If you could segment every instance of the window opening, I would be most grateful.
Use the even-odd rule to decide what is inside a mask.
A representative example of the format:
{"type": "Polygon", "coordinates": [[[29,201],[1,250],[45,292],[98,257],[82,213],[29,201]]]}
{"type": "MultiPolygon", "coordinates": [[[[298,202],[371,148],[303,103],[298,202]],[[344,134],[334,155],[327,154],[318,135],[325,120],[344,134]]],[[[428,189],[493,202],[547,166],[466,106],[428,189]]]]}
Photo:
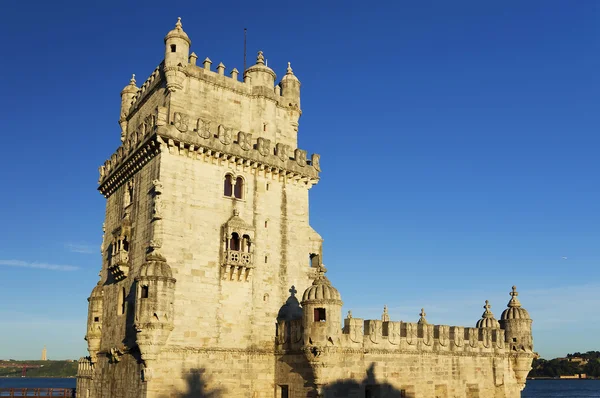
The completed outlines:
{"type": "Polygon", "coordinates": [[[240,199],[242,199],[243,190],[244,186],[243,188],[244,183],[242,178],[241,177],[237,177],[235,184],[234,190],[234,194],[235,198],[240,199]]]}
{"type": "Polygon", "coordinates": [[[149,290],[148,286],[142,286],[141,289],[141,298],[148,298],[149,290]]]}
{"type": "Polygon", "coordinates": [[[170,47],[171,51],[172,52],[176,52],[176,45],[172,44],[170,47]]]}
{"type": "Polygon", "coordinates": [[[99,322],[99,317],[94,317],[94,322],[99,322]]]}
{"type": "Polygon", "coordinates": [[[270,185],[269,183],[266,183],[266,189],[268,192],[270,185]]]}
{"type": "Polygon", "coordinates": [[[126,252],[130,251],[129,250],[129,243],[126,236],[125,238],[124,236],[123,241],[123,250],[126,252]]]}
{"type": "Polygon", "coordinates": [[[229,250],[235,251],[239,251],[240,249],[240,239],[238,234],[234,232],[235,233],[232,233],[229,246],[229,250]]]}
{"type": "Polygon", "coordinates": [[[121,315],[125,314],[126,310],[127,303],[126,300],[126,292],[125,288],[122,288],[121,291],[121,299],[120,313],[121,315]]]}
{"type": "Polygon", "coordinates": [[[269,227],[268,226],[268,222],[266,219],[264,223],[265,228],[269,227]]]}
{"type": "Polygon", "coordinates": [[[250,253],[250,245],[251,247],[250,237],[247,235],[243,235],[242,245],[242,249],[240,249],[244,252],[250,253]]]}
{"type": "Polygon", "coordinates": [[[280,398],[289,398],[289,386],[287,385],[280,385],[280,398]]]}
{"type": "Polygon", "coordinates": [[[319,255],[314,253],[310,253],[309,256],[309,267],[316,268],[319,266],[320,258],[319,260],[319,255]]]}
{"type": "Polygon", "coordinates": [[[317,322],[325,322],[326,320],[326,312],[325,308],[315,308],[314,311],[314,321],[317,322]]]}
{"type": "Polygon", "coordinates": [[[224,185],[224,195],[228,197],[231,197],[233,193],[233,187],[232,176],[229,174],[225,176],[224,185]]]}
{"type": "Polygon", "coordinates": [[[265,256],[264,261],[266,264],[268,262],[268,258],[269,257],[265,256]]]}

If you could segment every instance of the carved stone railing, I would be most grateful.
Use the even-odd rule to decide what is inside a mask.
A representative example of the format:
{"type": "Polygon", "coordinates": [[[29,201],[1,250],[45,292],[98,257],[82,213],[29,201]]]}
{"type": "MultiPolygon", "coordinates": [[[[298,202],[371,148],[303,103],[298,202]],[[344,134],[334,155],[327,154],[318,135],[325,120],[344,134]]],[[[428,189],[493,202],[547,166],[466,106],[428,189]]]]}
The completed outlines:
{"type": "Polygon", "coordinates": [[[117,280],[121,280],[127,277],[129,269],[129,255],[127,251],[123,250],[120,250],[110,257],[108,269],[115,278],[117,280]]]}
{"type": "Polygon", "coordinates": [[[90,358],[88,357],[82,357],[78,360],[78,364],[77,377],[82,377],[91,378],[93,375],[93,365],[90,358]]]}
{"type": "Polygon", "coordinates": [[[224,263],[222,266],[222,280],[243,281],[247,281],[251,278],[254,265],[253,253],[231,250],[226,250],[225,255],[224,263]]]}

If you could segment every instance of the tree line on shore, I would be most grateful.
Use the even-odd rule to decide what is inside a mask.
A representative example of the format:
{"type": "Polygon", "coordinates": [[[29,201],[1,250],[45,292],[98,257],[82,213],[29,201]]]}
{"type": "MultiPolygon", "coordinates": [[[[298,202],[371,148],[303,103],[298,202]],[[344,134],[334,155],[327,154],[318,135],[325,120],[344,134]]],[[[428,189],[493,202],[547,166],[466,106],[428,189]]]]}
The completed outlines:
{"type": "Polygon", "coordinates": [[[589,351],[585,353],[577,353],[569,354],[564,358],[558,358],[547,360],[542,358],[534,359],[531,371],[527,377],[549,377],[554,378],[562,376],[571,376],[585,374],[587,378],[600,378],[600,351],[589,351]]]}

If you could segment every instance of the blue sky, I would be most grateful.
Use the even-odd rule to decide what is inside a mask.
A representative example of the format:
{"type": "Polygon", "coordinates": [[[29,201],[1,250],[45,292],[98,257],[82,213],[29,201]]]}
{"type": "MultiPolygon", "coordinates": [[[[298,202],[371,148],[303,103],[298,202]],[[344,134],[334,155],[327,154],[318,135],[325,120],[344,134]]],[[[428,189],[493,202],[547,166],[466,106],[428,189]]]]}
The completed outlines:
{"type": "Polygon", "coordinates": [[[4,194],[0,196],[0,358],[37,358],[46,344],[49,358],[76,358],[87,354],[84,339],[88,295],[99,273],[104,199],[96,190],[99,166],[119,145],[119,93],[134,72],[142,82],[163,59],[163,38],[180,15],[198,58],[243,69],[243,28],[247,27],[249,60],[261,49],[280,78],[289,60],[303,86],[299,139],[301,148],[322,154],[322,180],[311,191],[311,224],[324,238],[324,259],[330,277],[355,317],[379,318],[385,303],[393,320],[417,321],[420,307],[425,307],[430,323],[473,325],[480,318],[486,298],[498,318],[509,299],[510,286],[518,285],[521,302],[533,317],[535,348],[546,359],[575,351],[598,350],[600,291],[598,152],[600,117],[600,1],[539,0],[494,2],[441,0],[412,2],[196,2],[161,1],[127,2],[34,1],[6,3],[0,16],[0,33],[5,43],[0,69],[3,91],[0,100],[3,144],[0,173],[4,194]]]}

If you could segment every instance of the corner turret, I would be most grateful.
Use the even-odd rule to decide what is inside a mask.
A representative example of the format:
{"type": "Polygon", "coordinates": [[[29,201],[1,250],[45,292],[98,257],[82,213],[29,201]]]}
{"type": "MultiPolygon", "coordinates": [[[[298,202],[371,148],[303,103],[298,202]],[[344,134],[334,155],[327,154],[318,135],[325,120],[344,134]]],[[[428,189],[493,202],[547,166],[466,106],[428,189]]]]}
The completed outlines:
{"type": "Polygon", "coordinates": [[[249,79],[248,83],[253,87],[253,93],[265,95],[270,97],[274,97],[275,93],[274,89],[275,85],[276,74],[272,69],[265,65],[265,58],[262,51],[258,51],[256,64],[247,69],[244,74],[244,79],[247,80],[249,79]]]}
{"type": "Polygon", "coordinates": [[[172,92],[183,88],[182,82],[184,78],[184,74],[179,68],[185,67],[189,61],[189,50],[191,45],[191,41],[186,33],[182,30],[181,18],[179,17],[174,29],[169,32],[164,38],[165,46],[165,52],[164,67],[167,84],[167,89],[172,92]]]}
{"type": "Polygon", "coordinates": [[[281,90],[281,94],[285,99],[284,105],[300,109],[300,82],[293,72],[290,61],[288,62],[287,71],[280,83],[281,90]]]}
{"type": "Polygon", "coordinates": [[[332,345],[336,344],[341,334],[341,310],[342,304],[340,293],[336,288],[332,286],[329,280],[325,275],[327,269],[321,264],[317,270],[318,275],[310,287],[305,290],[301,303],[303,310],[303,323],[305,339],[305,344],[312,345],[332,345]]]}
{"type": "Polygon", "coordinates": [[[512,364],[517,380],[522,388],[524,388],[527,375],[531,369],[531,365],[533,358],[533,342],[531,326],[532,322],[528,312],[522,307],[520,302],[517,297],[518,293],[514,285],[510,293],[511,299],[508,304],[508,308],[504,310],[499,321],[501,328],[505,330],[505,340],[507,347],[510,351],[512,364]]]}
{"type": "Polygon", "coordinates": [[[87,332],[85,338],[88,344],[88,351],[90,355],[90,359],[92,363],[96,363],[97,359],[97,354],[100,348],[102,331],[103,301],[103,287],[100,281],[95,287],[94,287],[88,300],[88,309],[87,332]]]}
{"type": "Polygon", "coordinates": [[[136,85],[135,74],[133,74],[128,85],[124,87],[121,93],[121,109],[119,122],[121,129],[121,142],[124,142],[127,130],[127,119],[132,102],[139,89],[136,85]]]}
{"type": "Polygon", "coordinates": [[[152,362],[156,360],[170,333],[173,329],[175,280],[170,267],[163,256],[155,252],[146,255],[146,262],[141,266],[140,275],[136,278],[135,325],[137,333],[137,342],[145,367],[145,379],[149,379],[152,362]]]}

